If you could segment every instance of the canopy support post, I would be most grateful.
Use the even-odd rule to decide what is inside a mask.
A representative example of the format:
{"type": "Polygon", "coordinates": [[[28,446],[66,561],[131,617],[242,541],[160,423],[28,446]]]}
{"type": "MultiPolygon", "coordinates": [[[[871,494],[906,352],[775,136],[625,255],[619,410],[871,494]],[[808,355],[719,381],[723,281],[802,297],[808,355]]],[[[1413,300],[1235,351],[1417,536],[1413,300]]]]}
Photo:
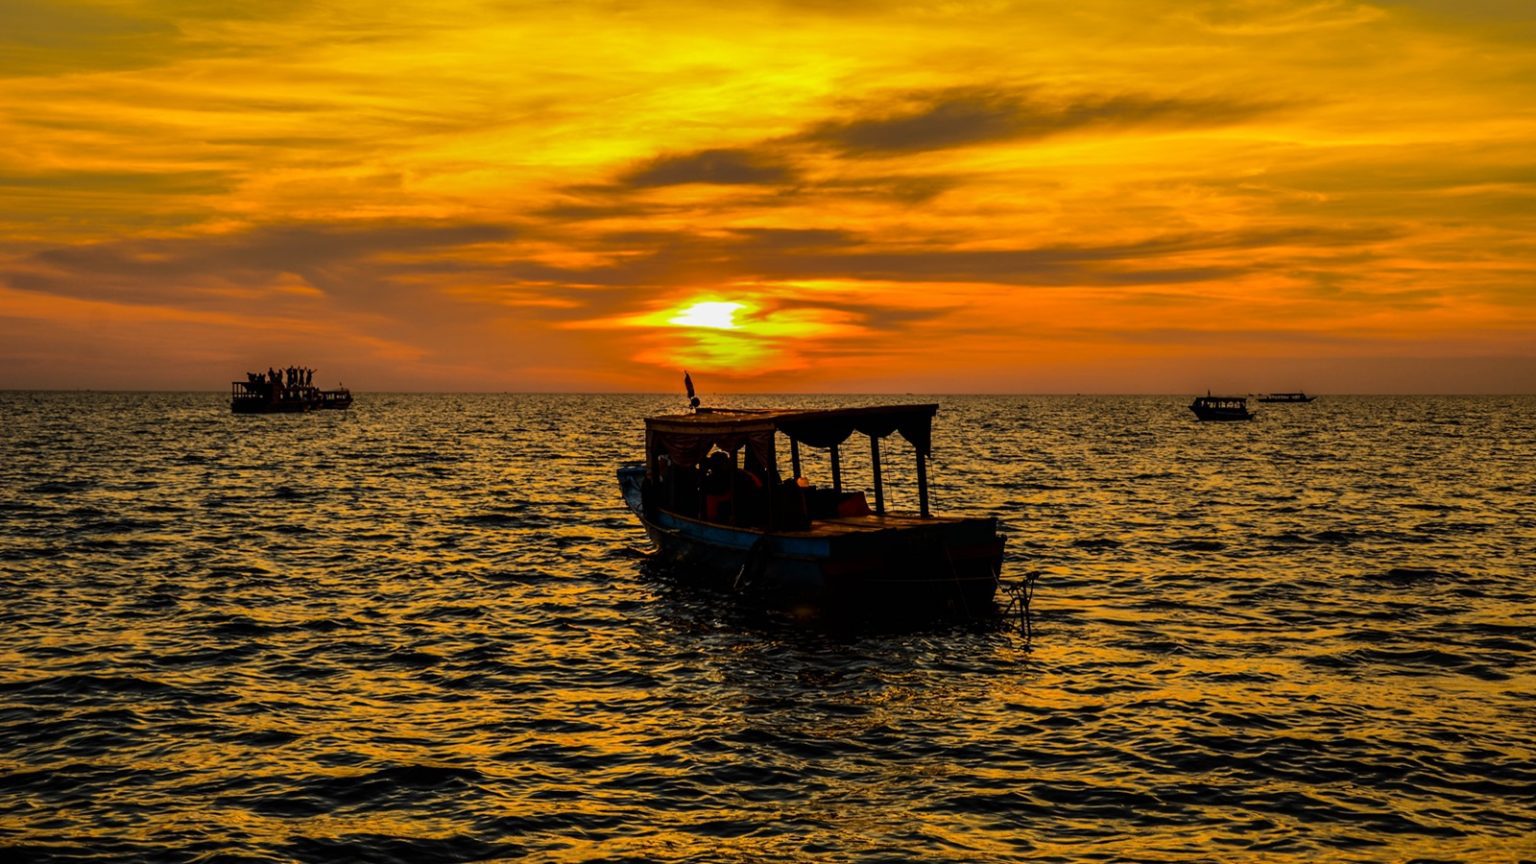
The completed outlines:
{"type": "Polygon", "coordinates": [[[797,479],[802,476],[801,467],[799,445],[796,439],[790,437],[790,451],[792,467],[792,479],[797,479]]]}
{"type": "Polygon", "coordinates": [[[842,489],[840,458],[838,445],[834,444],[830,449],[831,468],[833,489],[836,493],[841,493],[842,489]]]}
{"type": "Polygon", "coordinates": [[[879,438],[870,434],[873,482],[876,514],[881,515],[885,514],[881,468],[879,438]]]}
{"type": "Polygon", "coordinates": [[[920,516],[927,519],[930,515],[928,487],[925,455],[918,450],[916,463],[918,484],[920,516]]]}

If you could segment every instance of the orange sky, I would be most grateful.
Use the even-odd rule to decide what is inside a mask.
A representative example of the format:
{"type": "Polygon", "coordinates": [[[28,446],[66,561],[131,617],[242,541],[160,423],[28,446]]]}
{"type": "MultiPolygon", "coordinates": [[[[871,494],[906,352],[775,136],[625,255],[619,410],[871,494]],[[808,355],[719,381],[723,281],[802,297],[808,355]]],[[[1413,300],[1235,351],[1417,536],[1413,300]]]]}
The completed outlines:
{"type": "Polygon", "coordinates": [[[299,363],[359,390],[675,390],[686,366],[704,391],[1081,392],[1532,392],[1536,386],[1536,8],[1527,0],[1075,0],[1071,3],[784,0],[780,2],[287,2],[0,0],[0,369],[0,388],[221,389],[248,370],[299,363]]]}

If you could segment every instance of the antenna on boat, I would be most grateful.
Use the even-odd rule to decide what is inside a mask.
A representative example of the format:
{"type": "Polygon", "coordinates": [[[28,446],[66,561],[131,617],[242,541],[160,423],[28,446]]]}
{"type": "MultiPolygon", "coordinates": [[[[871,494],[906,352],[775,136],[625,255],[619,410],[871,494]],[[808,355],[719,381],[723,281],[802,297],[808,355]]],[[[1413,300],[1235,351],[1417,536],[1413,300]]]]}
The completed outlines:
{"type": "Polygon", "coordinates": [[[684,384],[689,401],[690,410],[697,410],[700,404],[700,399],[696,396],[694,386],[690,376],[685,368],[684,384]]]}

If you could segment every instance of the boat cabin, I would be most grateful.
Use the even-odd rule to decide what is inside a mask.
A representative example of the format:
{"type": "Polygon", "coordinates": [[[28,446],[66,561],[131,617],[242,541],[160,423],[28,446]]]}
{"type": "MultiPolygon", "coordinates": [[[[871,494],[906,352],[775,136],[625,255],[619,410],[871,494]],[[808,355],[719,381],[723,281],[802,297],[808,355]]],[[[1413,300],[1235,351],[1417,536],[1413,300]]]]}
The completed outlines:
{"type": "Polygon", "coordinates": [[[647,503],[686,517],[719,524],[783,531],[804,530],[812,520],[886,513],[881,440],[897,433],[913,446],[915,454],[920,518],[929,518],[926,461],[931,452],[931,425],[938,408],[936,403],[830,409],[698,409],[695,413],[652,417],[645,420],[647,503]],[[873,479],[872,503],[862,491],[844,491],[840,451],[855,435],[868,438],[873,479]],[[817,488],[802,475],[801,446],[823,449],[829,452],[831,470],[830,487],[817,488]],[[789,466],[778,465],[777,434],[784,434],[789,446],[789,466]]]}
{"type": "Polygon", "coordinates": [[[809,608],[832,614],[897,618],[989,614],[999,580],[1004,546],[995,517],[930,515],[926,464],[931,452],[931,427],[938,405],[915,404],[821,409],[696,409],[693,413],[650,417],[645,420],[645,462],[621,465],[617,476],[625,499],[647,530],[663,560],[752,602],[800,615],[809,608]],[[912,444],[920,512],[888,512],[882,470],[882,442],[895,434],[912,444]],[[860,445],[868,439],[873,495],[843,488],[843,448],[860,445]],[[803,448],[826,450],[830,464],[830,486],[813,486],[802,473],[803,448]],[[788,464],[780,464],[779,435],[788,440],[788,464]]]}

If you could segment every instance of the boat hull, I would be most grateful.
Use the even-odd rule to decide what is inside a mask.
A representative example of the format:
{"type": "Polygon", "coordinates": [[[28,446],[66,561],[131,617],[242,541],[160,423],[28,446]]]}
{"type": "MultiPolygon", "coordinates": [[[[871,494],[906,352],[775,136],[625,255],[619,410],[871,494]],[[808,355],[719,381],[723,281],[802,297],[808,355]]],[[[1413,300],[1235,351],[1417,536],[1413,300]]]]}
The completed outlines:
{"type": "Polygon", "coordinates": [[[1248,410],[1245,397],[1208,395],[1203,397],[1196,397],[1188,407],[1200,421],[1250,421],[1254,415],[1248,410]]]}
{"type": "Polygon", "coordinates": [[[1191,409],[1200,421],[1247,421],[1253,419],[1253,414],[1246,410],[1239,410],[1219,409],[1192,407],[1191,409]]]}
{"type": "Polygon", "coordinates": [[[994,599],[1003,556],[1003,541],[994,518],[923,518],[908,514],[875,515],[819,520],[803,531],[769,531],[718,525],[645,505],[641,468],[619,471],[625,497],[657,547],[659,558],[690,579],[736,595],[752,604],[797,615],[891,621],[944,618],[974,618],[996,614],[994,599]]]}
{"type": "Polygon", "coordinates": [[[310,390],[294,395],[275,395],[237,390],[231,397],[231,409],[234,414],[302,413],[317,410],[346,410],[352,405],[352,396],[348,390],[328,391],[310,390]]]}

